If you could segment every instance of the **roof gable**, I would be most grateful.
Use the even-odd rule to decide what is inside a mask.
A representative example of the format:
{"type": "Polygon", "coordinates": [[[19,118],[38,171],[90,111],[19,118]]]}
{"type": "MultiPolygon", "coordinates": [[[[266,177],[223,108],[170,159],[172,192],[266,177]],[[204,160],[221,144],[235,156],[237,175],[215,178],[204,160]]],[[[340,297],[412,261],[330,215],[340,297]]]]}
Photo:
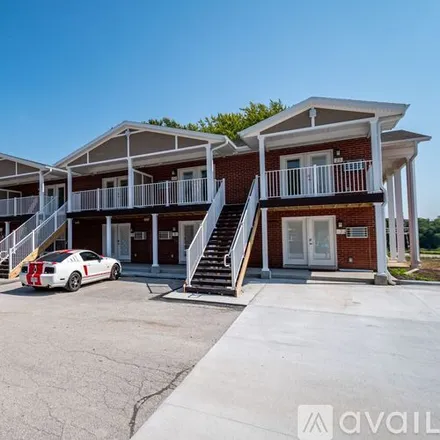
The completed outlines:
{"type": "Polygon", "coordinates": [[[402,117],[408,107],[406,104],[401,104],[382,102],[327,98],[321,97],[311,97],[295,105],[240,132],[239,135],[243,138],[275,132],[272,129],[280,131],[292,130],[311,126],[311,120],[309,112],[313,107],[316,111],[315,125],[321,125],[371,117],[390,116],[394,115],[402,117]]]}
{"type": "Polygon", "coordinates": [[[148,152],[155,152],[173,148],[173,147],[182,148],[199,144],[230,142],[226,136],[160,126],[144,123],[124,121],[62,159],[56,163],[56,166],[61,167],[86,163],[88,155],[96,160],[98,156],[104,159],[126,157],[126,151],[121,151],[125,142],[124,135],[128,129],[132,135],[130,141],[130,145],[133,144],[133,151],[130,155],[143,154],[148,153],[145,151],[141,151],[139,137],[149,138],[152,141],[159,143],[159,147],[153,147],[149,148],[148,152]],[[109,157],[103,157],[109,155],[109,157]]]}

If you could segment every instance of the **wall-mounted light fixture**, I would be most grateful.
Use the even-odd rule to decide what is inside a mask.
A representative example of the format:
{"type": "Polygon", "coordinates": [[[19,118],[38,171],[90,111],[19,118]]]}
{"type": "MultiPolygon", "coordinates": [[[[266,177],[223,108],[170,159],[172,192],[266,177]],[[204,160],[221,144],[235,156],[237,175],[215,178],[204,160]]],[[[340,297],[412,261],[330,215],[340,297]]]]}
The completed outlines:
{"type": "Polygon", "coordinates": [[[338,221],[338,227],[339,229],[343,228],[343,222],[342,221],[338,221]]]}
{"type": "Polygon", "coordinates": [[[337,149],[334,151],[335,157],[339,157],[341,156],[341,152],[340,149],[337,149]]]}

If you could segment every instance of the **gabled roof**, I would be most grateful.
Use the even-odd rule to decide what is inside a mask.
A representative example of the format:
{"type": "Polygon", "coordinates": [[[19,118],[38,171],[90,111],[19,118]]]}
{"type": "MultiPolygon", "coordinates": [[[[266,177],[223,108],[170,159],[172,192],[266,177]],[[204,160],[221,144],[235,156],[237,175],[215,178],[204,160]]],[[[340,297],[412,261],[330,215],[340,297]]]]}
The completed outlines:
{"type": "Polygon", "coordinates": [[[164,134],[168,134],[183,137],[188,137],[198,139],[202,141],[214,143],[222,143],[229,141],[235,149],[235,145],[226,136],[195,131],[166,127],[145,123],[129,121],[123,121],[103,134],[99,136],[90,142],[76,150],[72,153],[58,161],[54,166],[63,167],[65,166],[70,162],[81,156],[101,144],[112,138],[112,137],[121,133],[128,129],[139,130],[145,130],[164,134]]]}
{"type": "Polygon", "coordinates": [[[20,164],[35,168],[42,171],[46,171],[53,170],[62,172],[66,172],[64,170],[58,169],[54,166],[22,158],[16,156],[10,155],[4,153],[0,153],[0,160],[7,160],[19,163],[20,164]]]}
{"type": "Polygon", "coordinates": [[[382,143],[388,143],[402,141],[407,141],[411,140],[420,142],[427,141],[431,140],[431,136],[421,134],[404,130],[395,130],[393,131],[383,132],[381,136],[382,143]]]}
{"type": "Polygon", "coordinates": [[[239,133],[240,137],[244,138],[257,135],[261,132],[271,127],[295,116],[303,112],[312,107],[345,111],[356,111],[360,112],[373,113],[378,117],[383,116],[404,115],[409,105],[405,104],[345,99],[339,99],[323,97],[311,97],[294,105],[279,113],[256,124],[244,130],[239,133]]]}

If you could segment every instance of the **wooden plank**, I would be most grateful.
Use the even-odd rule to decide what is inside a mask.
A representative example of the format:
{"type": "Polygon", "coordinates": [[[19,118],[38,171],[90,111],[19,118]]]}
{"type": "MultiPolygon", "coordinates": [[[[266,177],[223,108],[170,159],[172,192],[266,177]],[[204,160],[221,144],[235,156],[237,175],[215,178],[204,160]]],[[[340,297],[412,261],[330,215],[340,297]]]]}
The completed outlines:
{"type": "Polygon", "coordinates": [[[22,265],[27,262],[33,261],[63,233],[65,233],[66,228],[66,224],[64,224],[56,231],[41,245],[37,248],[30,254],[19,264],[14,268],[13,268],[9,274],[9,279],[13,279],[17,277],[21,270],[22,265]]]}
{"type": "Polygon", "coordinates": [[[235,296],[238,296],[239,292],[241,293],[242,287],[243,282],[247,268],[251,252],[256,234],[258,227],[259,220],[260,216],[260,209],[258,208],[255,218],[250,238],[247,245],[245,254],[237,281],[235,291],[235,296]]]}

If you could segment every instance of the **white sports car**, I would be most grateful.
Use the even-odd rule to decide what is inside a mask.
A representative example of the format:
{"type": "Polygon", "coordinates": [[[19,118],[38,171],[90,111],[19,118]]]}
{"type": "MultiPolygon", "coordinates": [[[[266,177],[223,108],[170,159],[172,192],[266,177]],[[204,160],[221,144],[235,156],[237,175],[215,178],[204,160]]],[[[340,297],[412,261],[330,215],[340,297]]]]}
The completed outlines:
{"type": "Polygon", "coordinates": [[[62,250],[49,253],[39,258],[35,261],[24,264],[21,270],[20,276],[20,280],[23,286],[31,286],[37,289],[43,288],[62,287],[71,292],[76,291],[84,284],[105,279],[115,280],[119,278],[121,273],[122,267],[120,262],[115,259],[101,256],[90,250],[62,250]]]}

